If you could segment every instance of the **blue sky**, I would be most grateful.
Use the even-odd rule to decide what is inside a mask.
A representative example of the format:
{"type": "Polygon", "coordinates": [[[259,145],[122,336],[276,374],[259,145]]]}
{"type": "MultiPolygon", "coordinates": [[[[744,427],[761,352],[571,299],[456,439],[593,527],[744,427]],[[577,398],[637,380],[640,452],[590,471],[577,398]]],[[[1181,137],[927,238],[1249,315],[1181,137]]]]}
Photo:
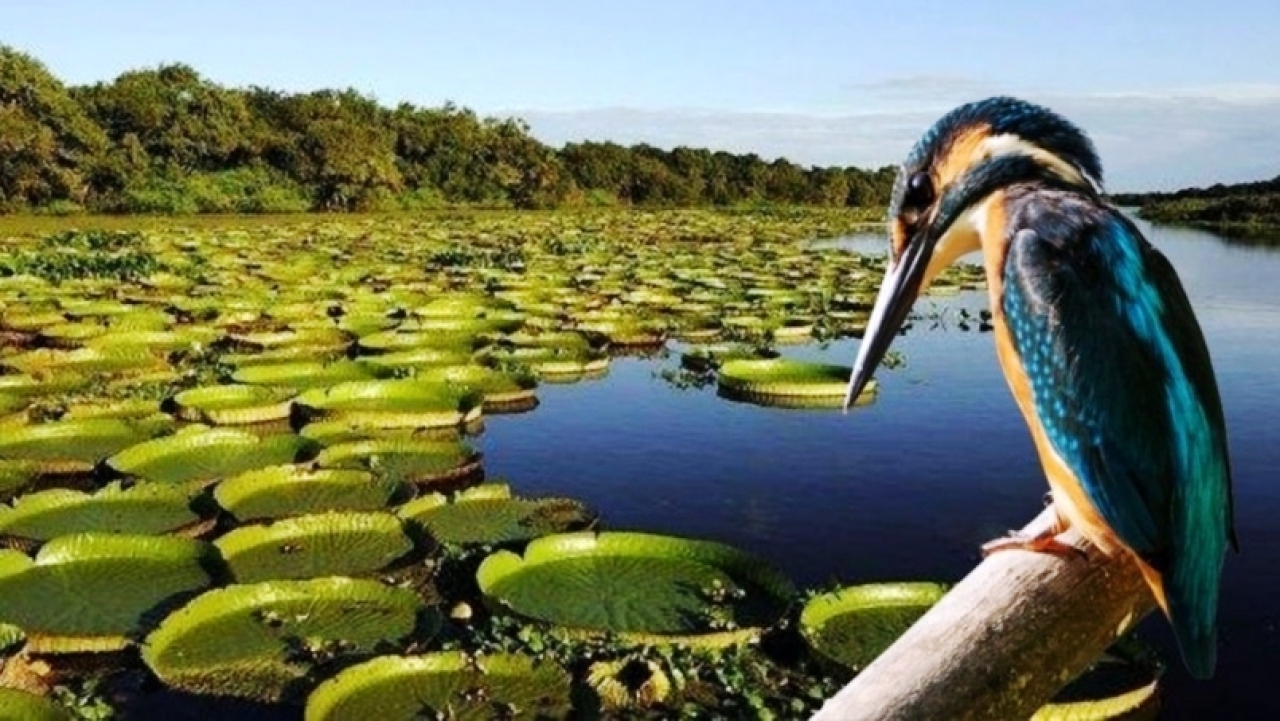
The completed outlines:
{"type": "Polygon", "coordinates": [[[361,3],[277,0],[211,2],[47,0],[38,2],[0,3],[0,41],[34,54],[68,83],[108,80],[124,70],[184,61],[214,81],[235,86],[255,84],[290,90],[351,86],[389,103],[404,101],[432,105],[451,100],[489,114],[522,114],[540,137],[555,144],[585,137],[670,146],[683,143],[787,156],[804,163],[876,165],[897,162],[936,115],[960,101],[1007,92],[1049,104],[1075,119],[1095,136],[1115,189],[1272,177],[1280,172],[1280,42],[1280,2],[1252,0],[1210,3],[1129,1],[873,2],[826,0],[540,0],[367,0],[361,3]]]}

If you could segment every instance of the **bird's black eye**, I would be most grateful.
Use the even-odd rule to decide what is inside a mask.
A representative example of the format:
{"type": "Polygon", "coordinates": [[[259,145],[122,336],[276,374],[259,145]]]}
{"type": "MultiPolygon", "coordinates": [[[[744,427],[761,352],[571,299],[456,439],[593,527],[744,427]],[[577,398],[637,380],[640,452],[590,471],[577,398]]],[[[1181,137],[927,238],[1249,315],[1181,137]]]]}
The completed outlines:
{"type": "Polygon", "coordinates": [[[903,200],[903,207],[917,211],[926,209],[934,200],[934,191],[932,179],[927,172],[916,172],[908,180],[903,200]]]}

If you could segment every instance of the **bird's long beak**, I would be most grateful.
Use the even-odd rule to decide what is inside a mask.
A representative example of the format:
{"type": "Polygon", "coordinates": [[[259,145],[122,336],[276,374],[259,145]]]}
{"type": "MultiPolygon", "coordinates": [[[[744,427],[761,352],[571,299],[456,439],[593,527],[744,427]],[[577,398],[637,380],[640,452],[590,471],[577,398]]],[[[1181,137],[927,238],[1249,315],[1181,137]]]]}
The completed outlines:
{"type": "Polygon", "coordinates": [[[909,242],[897,262],[891,261],[876,299],[853,369],[844,404],[846,411],[863,390],[897,334],[918,295],[932,254],[933,245],[921,232],[909,242]]]}

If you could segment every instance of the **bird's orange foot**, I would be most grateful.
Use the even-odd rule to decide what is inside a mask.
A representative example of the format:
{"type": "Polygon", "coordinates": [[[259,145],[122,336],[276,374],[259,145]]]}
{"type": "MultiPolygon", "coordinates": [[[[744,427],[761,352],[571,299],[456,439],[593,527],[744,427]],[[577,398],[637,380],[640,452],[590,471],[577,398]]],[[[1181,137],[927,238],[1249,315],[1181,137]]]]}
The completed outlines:
{"type": "Polygon", "coordinates": [[[982,553],[985,557],[997,552],[1015,549],[1026,550],[1039,553],[1047,553],[1063,556],[1075,556],[1086,559],[1088,554],[1080,547],[1063,541],[1051,532],[1036,536],[1025,535],[1017,532],[1011,532],[1008,536],[990,541],[981,547],[982,553]]]}

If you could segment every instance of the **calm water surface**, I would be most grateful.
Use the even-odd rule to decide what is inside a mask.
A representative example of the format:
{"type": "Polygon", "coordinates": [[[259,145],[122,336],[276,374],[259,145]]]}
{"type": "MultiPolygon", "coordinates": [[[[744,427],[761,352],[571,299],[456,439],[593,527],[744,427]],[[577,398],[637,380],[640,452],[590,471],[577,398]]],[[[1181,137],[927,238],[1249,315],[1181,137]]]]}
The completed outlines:
{"type": "MultiPolygon", "coordinates": [[[[765,409],[718,399],[712,390],[677,390],[654,375],[678,363],[677,353],[666,359],[616,359],[605,381],[541,388],[542,407],[530,415],[492,418],[480,440],[490,475],[508,478],[521,493],[570,495],[598,508],[608,528],[670,533],[727,542],[768,558],[802,586],[899,580],[959,580],[979,560],[978,545],[1034,517],[1047,489],[1030,440],[997,367],[991,335],[918,325],[894,346],[908,356],[905,368],[882,372],[878,402],[854,413],[765,409]]],[[[1142,226],[1149,239],[1170,258],[1183,280],[1207,337],[1221,387],[1229,428],[1242,553],[1228,558],[1222,604],[1222,646],[1216,679],[1194,682],[1183,671],[1162,618],[1147,621],[1142,632],[1171,659],[1164,718],[1280,718],[1280,559],[1280,314],[1280,251],[1234,245],[1208,232],[1142,226]]],[[[857,341],[842,341],[823,347],[783,348],[787,355],[851,364],[857,341]]],[[[924,300],[924,306],[983,308],[986,295],[971,293],[944,302],[924,300]]],[[[881,238],[851,239],[852,243],[881,248],[881,238]]]]}

